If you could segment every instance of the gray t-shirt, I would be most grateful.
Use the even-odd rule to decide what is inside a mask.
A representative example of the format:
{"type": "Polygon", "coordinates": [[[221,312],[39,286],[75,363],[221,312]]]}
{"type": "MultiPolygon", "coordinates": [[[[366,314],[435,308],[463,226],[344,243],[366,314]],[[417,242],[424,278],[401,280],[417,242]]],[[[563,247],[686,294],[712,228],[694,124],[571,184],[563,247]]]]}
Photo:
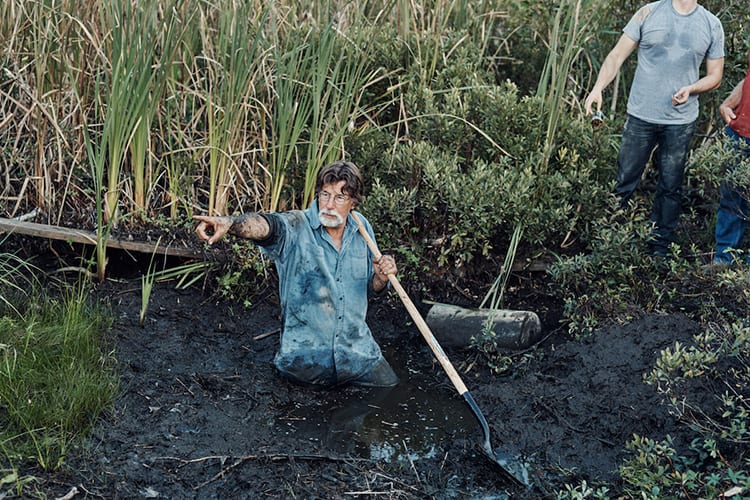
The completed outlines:
{"type": "Polygon", "coordinates": [[[704,59],[716,59],[724,57],[724,34],[722,25],[718,18],[699,5],[690,14],[684,15],[673,9],[672,0],[662,0],[644,5],[632,18],[623,30],[624,34],[638,43],[637,66],[629,97],[627,109],[629,114],[648,122],[659,124],[687,124],[693,122],[699,114],[698,95],[691,95],[687,103],[677,106],[672,105],[671,96],[679,89],[700,79],[700,67],[704,59]]]}

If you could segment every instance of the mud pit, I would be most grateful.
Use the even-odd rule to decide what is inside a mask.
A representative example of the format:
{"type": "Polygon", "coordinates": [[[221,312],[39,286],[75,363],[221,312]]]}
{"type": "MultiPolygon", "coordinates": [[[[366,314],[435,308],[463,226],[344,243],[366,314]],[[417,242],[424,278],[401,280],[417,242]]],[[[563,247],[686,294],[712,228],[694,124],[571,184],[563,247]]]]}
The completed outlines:
{"type": "Polygon", "coordinates": [[[371,303],[369,325],[402,382],[392,391],[355,388],[320,390],[296,386],[280,379],[271,363],[278,343],[278,306],[273,292],[250,308],[210,298],[198,289],[176,290],[172,284],[159,284],[152,294],[146,326],[139,327],[140,282],[110,280],[97,289],[99,299],[110,304],[117,318],[111,334],[123,384],[113,412],[101,419],[87,445],[76,448],[65,471],[51,480],[59,496],[77,487],[79,492],[102,498],[508,498],[552,498],[565,473],[588,481],[616,479],[615,470],[626,457],[622,448],[635,432],[658,440],[671,434],[677,447],[687,444],[653,388],[642,383],[642,374],[650,370],[660,350],[678,340],[688,345],[698,325],[681,316],[649,316],[624,326],[604,329],[583,342],[571,341],[558,326],[556,311],[538,309],[547,337],[526,353],[507,353],[517,360],[511,375],[493,376],[473,351],[445,349],[490,424],[493,446],[529,463],[531,489],[523,490],[504,482],[495,465],[480,452],[482,432],[470,409],[454,389],[395,295],[371,303]]]}

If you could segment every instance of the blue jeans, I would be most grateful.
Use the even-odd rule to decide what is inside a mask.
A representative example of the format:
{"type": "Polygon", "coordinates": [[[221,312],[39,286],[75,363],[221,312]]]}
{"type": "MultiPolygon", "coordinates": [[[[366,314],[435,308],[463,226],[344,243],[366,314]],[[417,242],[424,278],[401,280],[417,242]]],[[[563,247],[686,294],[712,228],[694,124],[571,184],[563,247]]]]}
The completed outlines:
{"type": "Polygon", "coordinates": [[[623,206],[627,204],[638,186],[647,163],[655,147],[657,147],[654,160],[658,175],[657,188],[652,209],[651,218],[654,228],[648,242],[653,255],[667,256],[669,246],[675,239],[674,235],[681,209],[682,187],[688,150],[695,127],[695,122],[681,125],[667,125],[653,124],[628,115],[623,132],[621,145],[618,156],[618,169],[616,180],[615,194],[619,197],[623,206]]]}
{"type": "MultiPolygon", "coordinates": [[[[739,258],[735,250],[739,249],[746,230],[748,215],[748,194],[747,189],[741,190],[725,179],[721,184],[719,204],[715,231],[716,251],[713,259],[715,263],[731,263],[739,258]]],[[[724,129],[729,141],[738,156],[725,166],[725,173],[734,170],[742,158],[750,157],[750,139],[739,135],[728,126],[724,129]]],[[[750,253],[745,260],[750,264],[750,253]]]]}

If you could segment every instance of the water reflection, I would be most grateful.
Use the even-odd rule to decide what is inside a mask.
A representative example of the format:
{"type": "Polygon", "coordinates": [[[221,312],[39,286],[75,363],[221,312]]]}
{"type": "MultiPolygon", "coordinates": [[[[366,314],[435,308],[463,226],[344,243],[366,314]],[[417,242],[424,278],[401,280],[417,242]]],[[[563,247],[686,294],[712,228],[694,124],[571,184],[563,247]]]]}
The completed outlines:
{"type": "MultiPolygon", "coordinates": [[[[398,386],[391,388],[346,388],[324,392],[313,402],[296,401],[279,413],[277,422],[300,437],[300,441],[309,440],[322,449],[333,453],[389,462],[406,462],[422,458],[433,458],[441,454],[443,444],[458,438],[465,438],[476,431],[476,421],[470,409],[458,395],[450,392],[451,385],[436,385],[433,374],[426,375],[417,370],[404,368],[410,363],[397,360],[392,362],[401,380],[398,386]]],[[[385,354],[391,361],[400,354],[394,352],[385,354]]]]}

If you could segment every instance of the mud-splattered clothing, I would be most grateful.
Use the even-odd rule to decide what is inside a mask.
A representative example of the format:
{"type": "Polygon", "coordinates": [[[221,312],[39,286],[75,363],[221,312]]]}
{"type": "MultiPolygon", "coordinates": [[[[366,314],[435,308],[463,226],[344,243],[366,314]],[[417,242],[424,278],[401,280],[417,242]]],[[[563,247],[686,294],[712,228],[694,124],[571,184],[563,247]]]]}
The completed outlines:
{"type": "Polygon", "coordinates": [[[638,11],[623,29],[624,34],[638,43],[637,66],[630,91],[627,109],[628,114],[653,124],[687,124],[696,120],[699,112],[698,95],[690,95],[686,103],[678,106],[672,105],[672,96],[681,88],[700,80],[699,68],[705,59],[719,59],[724,57],[724,33],[721,23],[717,17],[699,5],[689,14],[682,14],[673,9],[672,0],[662,0],[647,4],[638,11]]]}
{"type": "MultiPolygon", "coordinates": [[[[338,250],[318,218],[318,204],[316,200],[306,211],[297,210],[266,215],[272,234],[268,241],[258,242],[263,252],[275,262],[279,278],[279,287],[283,324],[280,347],[274,361],[277,368],[285,376],[295,381],[330,386],[355,380],[370,371],[383,357],[365,321],[369,294],[373,293],[372,286],[373,269],[372,258],[365,241],[358,232],[356,221],[349,214],[340,248],[338,250]]],[[[358,214],[368,232],[374,237],[370,224],[362,215],[358,214]]]]}

